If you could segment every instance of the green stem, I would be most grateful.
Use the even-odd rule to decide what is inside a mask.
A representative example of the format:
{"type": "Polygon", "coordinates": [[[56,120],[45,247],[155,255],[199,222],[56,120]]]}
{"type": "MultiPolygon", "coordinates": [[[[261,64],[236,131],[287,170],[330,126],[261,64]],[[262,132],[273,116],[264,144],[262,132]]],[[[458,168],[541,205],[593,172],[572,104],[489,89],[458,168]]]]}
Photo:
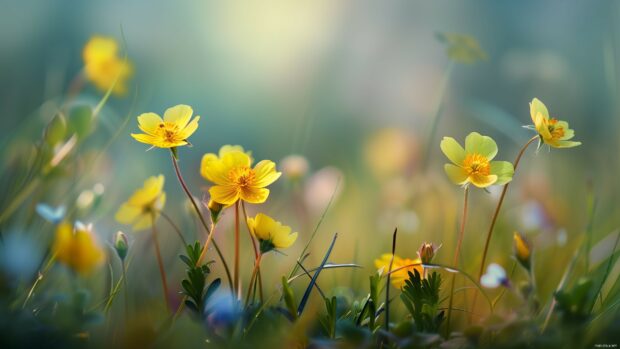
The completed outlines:
{"type": "Polygon", "coordinates": [[[14,198],[7,207],[8,208],[4,209],[0,215],[0,223],[4,222],[7,218],[11,216],[15,211],[33,192],[38,186],[41,182],[41,177],[37,177],[29,182],[14,198]]]}
{"type": "Polygon", "coordinates": [[[163,260],[161,254],[160,247],[157,236],[157,232],[155,224],[155,218],[152,214],[152,236],[154,241],[156,256],[158,264],[159,271],[162,283],[162,286],[166,305],[169,312],[171,308],[170,303],[168,295],[169,295],[166,276],[163,264],[163,260]]]}
{"type": "MultiPolygon", "coordinates": [[[[478,275],[478,279],[479,281],[483,274],[489,247],[495,225],[510,183],[506,183],[503,187],[499,200],[493,215],[491,223],[488,230],[485,243],[478,275]]],[[[529,146],[531,144],[539,138],[538,134],[529,140],[520,150],[515,160],[514,165],[513,164],[515,173],[519,163],[525,151],[529,146]]],[[[472,309],[475,309],[477,298],[477,293],[475,293],[472,303],[472,309]]]]}
{"type": "Polygon", "coordinates": [[[236,201],[235,206],[235,219],[234,252],[234,267],[233,282],[235,293],[237,294],[237,298],[241,297],[241,292],[239,282],[239,269],[240,251],[239,216],[239,201],[236,201]]]}
{"type": "MultiPolygon", "coordinates": [[[[458,268],[458,263],[463,240],[465,227],[468,208],[468,200],[469,186],[466,186],[464,190],[464,195],[463,212],[459,232],[458,238],[453,261],[453,266],[458,268]]],[[[453,301],[455,282],[455,274],[453,274],[451,278],[450,294],[449,301],[447,318],[446,329],[446,337],[449,337],[450,333],[451,318],[453,305],[453,301]]]]}
{"type": "Polygon", "coordinates": [[[433,144],[443,109],[443,100],[446,92],[449,79],[453,70],[454,65],[454,61],[450,60],[450,61],[445,71],[439,87],[439,93],[435,101],[433,116],[431,123],[429,134],[426,147],[425,155],[423,161],[423,169],[426,169],[430,160],[431,151],[434,149],[433,144]]]}
{"type": "MultiPolygon", "coordinates": [[[[245,205],[245,202],[242,201],[241,204],[245,220],[248,233],[251,240],[255,256],[255,260],[259,258],[259,252],[256,239],[255,238],[252,233],[248,223],[248,217],[245,205]]],[[[257,279],[258,277],[259,294],[261,302],[263,302],[264,301],[262,281],[260,266],[259,264],[257,274],[258,272],[257,279]]]]}

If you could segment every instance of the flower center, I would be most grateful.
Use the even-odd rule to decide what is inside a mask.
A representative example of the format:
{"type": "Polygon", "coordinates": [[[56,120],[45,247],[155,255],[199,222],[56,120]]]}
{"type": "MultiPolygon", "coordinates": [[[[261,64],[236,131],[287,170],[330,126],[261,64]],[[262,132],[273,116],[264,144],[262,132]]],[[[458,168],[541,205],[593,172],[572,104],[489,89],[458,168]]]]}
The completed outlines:
{"type": "Polygon", "coordinates": [[[169,142],[174,142],[176,134],[179,132],[179,128],[177,124],[166,122],[164,122],[159,124],[159,134],[169,142]]]}
{"type": "Polygon", "coordinates": [[[488,176],[490,173],[490,163],[487,157],[481,155],[476,153],[471,154],[467,154],[463,162],[463,167],[467,172],[470,176],[473,175],[483,175],[488,176]]]}
{"type": "Polygon", "coordinates": [[[560,139],[564,136],[565,132],[563,127],[558,125],[558,120],[556,119],[550,119],[548,125],[548,129],[551,135],[552,139],[560,139]]]}
{"type": "Polygon", "coordinates": [[[243,166],[245,167],[237,167],[230,170],[229,175],[230,180],[234,183],[241,188],[245,188],[250,186],[254,183],[255,179],[255,172],[251,168],[243,166]]]}

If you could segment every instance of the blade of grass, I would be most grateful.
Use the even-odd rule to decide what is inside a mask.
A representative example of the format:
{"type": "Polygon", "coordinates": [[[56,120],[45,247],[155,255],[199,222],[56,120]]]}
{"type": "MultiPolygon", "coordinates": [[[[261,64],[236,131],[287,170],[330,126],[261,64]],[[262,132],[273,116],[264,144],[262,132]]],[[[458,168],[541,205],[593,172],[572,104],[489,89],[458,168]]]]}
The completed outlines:
{"type": "MultiPolygon", "coordinates": [[[[335,187],[326,206],[319,219],[308,241],[301,252],[299,258],[296,260],[301,263],[305,257],[306,252],[316,235],[318,230],[322,223],[328,211],[331,206],[335,196],[340,184],[341,178],[339,177],[335,187]]],[[[291,271],[288,276],[289,279],[297,272],[298,268],[298,264],[296,263],[291,271]]]]}
{"type": "Polygon", "coordinates": [[[327,261],[331,253],[337,239],[338,233],[335,233],[333,237],[332,241],[325,255],[321,264],[314,274],[313,278],[308,285],[305,291],[297,310],[298,316],[302,314],[310,295],[312,289],[319,275],[327,261]]]}
{"type": "Polygon", "coordinates": [[[392,254],[389,265],[388,269],[386,287],[386,297],[385,320],[385,327],[386,331],[389,331],[389,300],[390,288],[391,270],[392,270],[395,253],[396,245],[397,233],[397,229],[396,227],[393,233],[392,246],[392,254]]]}

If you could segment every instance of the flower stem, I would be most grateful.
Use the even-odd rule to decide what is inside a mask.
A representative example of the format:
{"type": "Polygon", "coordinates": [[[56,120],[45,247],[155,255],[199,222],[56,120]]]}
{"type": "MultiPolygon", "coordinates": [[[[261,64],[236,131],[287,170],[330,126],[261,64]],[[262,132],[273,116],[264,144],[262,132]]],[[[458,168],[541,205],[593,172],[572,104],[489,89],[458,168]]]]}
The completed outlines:
{"type": "MultiPolygon", "coordinates": [[[[258,255],[255,260],[253,271],[250,280],[247,293],[245,302],[246,306],[249,304],[250,295],[254,284],[258,278],[258,272],[260,269],[260,265],[262,257],[262,254],[258,254],[258,255]]],[[[261,301],[262,303],[262,298],[261,301]]]]}
{"type": "Polygon", "coordinates": [[[169,293],[168,294],[168,289],[167,282],[162,259],[161,254],[160,248],[157,236],[157,230],[155,224],[155,217],[153,213],[152,218],[152,234],[154,242],[156,255],[157,260],[163,289],[166,306],[168,311],[171,309],[170,304],[168,297],[169,293]]]}
{"type": "Polygon", "coordinates": [[[128,298],[127,279],[126,275],[127,263],[126,265],[124,258],[121,263],[122,271],[123,284],[124,294],[125,302],[124,300],[125,314],[125,323],[127,324],[129,320],[129,302],[128,298]]]}
{"type": "Polygon", "coordinates": [[[231,276],[230,271],[227,264],[225,259],[219,247],[213,238],[214,229],[210,229],[207,224],[204,218],[200,209],[195,201],[184,180],[181,173],[175,156],[173,151],[171,149],[171,156],[176,175],[184,191],[188,197],[199,218],[200,221],[208,234],[207,239],[203,247],[201,254],[202,257],[206,252],[210,243],[212,242],[221,261],[225,271],[231,290],[233,285],[231,276]]]}
{"type": "Polygon", "coordinates": [[[239,263],[240,253],[239,249],[240,245],[239,240],[240,240],[239,227],[239,200],[235,204],[235,230],[234,253],[234,272],[233,281],[235,293],[237,294],[237,297],[240,297],[241,293],[239,282],[239,263]]]}
{"type": "MultiPolygon", "coordinates": [[[[255,237],[252,235],[251,230],[247,222],[248,222],[248,217],[246,209],[245,204],[244,202],[241,202],[243,213],[245,217],[246,226],[251,240],[255,256],[255,260],[259,258],[259,253],[257,243],[255,237]]],[[[264,301],[262,281],[260,265],[259,264],[257,274],[259,290],[259,294],[261,302],[261,303],[264,301]]]]}
{"type": "Polygon", "coordinates": [[[38,285],[42,280],[44,276],[54,263],[56,259],[56,253],[54,252],[50,257],[49,259],[45,265],[42,271],[38,273],[37,277],[29,291],[22,305],[22,309],[26,307],[27,303],[33,295],[35,290],[38,285]]]}
{"type": "MultiPolygon", "coordinates": [[[[457,244],[455,251],[453,262],[453,266],[458,268],[458,263],[464,235],[464,231],[466,222],[468,207],[469,186],[466,186],[464,190],[463,212],[460,226],[457,244]]],[[[450,326],[452,311],[453,300],[455,283],[455,278],[456,274],[453,273],[451,278],[450,293],[448,309],[446,328],[446,337],[449,337],[450,333],[450,326]]]]}
{"type": "Polygon", "coordinates": [[[164,219],[168,222],[178,236],[181,241],[182,242],[184,247],[188,245],[187,241],[186,241],[177,225],[176,225],[170,217],[162,211],[158,211],[164,219]]]}
{"type": "MultiPolygon", "coordinates": [[[[488,230],[484,248],[482,256],[481,264],[479,269],[478,280],[479,281],[483,274],[487,255],[493,231],[495,225],[501,208],[510,183],[506,183],[503,187],[498,203],[494,212],[490,226],[488,230]]],[[[525,151],[533,142],[539,138],[539,135],[533,137],[529,140],[525,144],[520,150],[517,156],[513,165],[515,172],[522,157],[525,151]]],[[[472,303],[472,309],[474,309],[476,304],[477,297],[477,293],[475,293],[472,303]]]]}

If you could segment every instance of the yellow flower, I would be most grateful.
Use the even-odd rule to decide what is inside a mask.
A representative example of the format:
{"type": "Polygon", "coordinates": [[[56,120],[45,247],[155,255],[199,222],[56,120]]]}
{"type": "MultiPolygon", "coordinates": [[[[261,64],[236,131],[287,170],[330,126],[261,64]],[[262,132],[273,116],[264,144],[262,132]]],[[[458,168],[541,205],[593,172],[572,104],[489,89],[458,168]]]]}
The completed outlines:
{"type": "MultiPolygon", "coordinates": [[[[414,270],[417,270],[423,278],[424,272],[423,274],[424,269],[419,258],[414,259],[404,258],[394,255],[394,259],[391,267],[392,272],[390,278],[393,286],[399,289],[405,285],[405,281],[409,279],[408,272],[414,273],[414,270]],[[417,264],[419,265],[412,265],[417,264]]],[[[386,253],[387,254],[382,254],[380,258],[374,261],[375,266],[378,270],[383,268],[383,273],[388,273],[388,271],[392,254],[386,253]]]]}
{"type": "Polygon", "coordinates": [[[145,181],[143,187],[135,191],[133,195],[124,203],[120,207],[115,216],[115,218],[119,223],[131,225],[134,231],[142,230],[150,227],[157,218],[165,203],[166,195],[163,191],[164,181],[164,175],[150,177],[145,181]]]}
{"type": "Polygon", "coordinates": [[[276,171],[274,162],[269,160],[260,161],[254,168],[251,167],[252,163],[252,158],[246,153],[237,149],[228,149],[224,151],[220,150],[220,155],[219,157],[214,154],[205,154],[202,160],[200,173],[206,179],[215,184],[208,190],[213,200],[227,206],[241,200],[251,203],[261,203],[265,202],[269,194],[269,190],[265,188],[279,178],[281,173],[276,171]]]}
{"type": "Polygon", "coordinates": [[[118,43],[112,37],[94,36],[85,45],[83,51],[83,58],[85,66],[85,72],[86,78],[94,84],[99,89],[103,91],[107,91],[117,78],[116,83],[112,91],[114,94],[121,95],[125,94],[127,90],[126,82],[133,73],[133,68],[131,64],[124,59],[118,56],[118,43]]]}
{"type": "Polygon", "coordinates": [[[84,225],[78,222],[73,226],[67,222],[63,222],[57,227],[53,250],[56,255],[57,260],[80,274],[87,274],[97,267],[104,261],[105,257],[104,251],[97,241],[95,235],[91,232],[91,228],[84,225]]]}
{"type": "Polygon", "coordinates": [[[253,236],[254,236],[259,240],[261,253],[265,253],[273,249],[282,249],[290,247],[297,240],[298,233],[296,232],[291,233],[291,227],[285,225],[264,214],[260,213],[253,218],[249,217],[247,220],[248,226],[253,236]]]}
{"type": "Polygon", "coordinates": [[[549,118],[549,114],[545,105],[539,100],[539,99],[534,98],[530,104],[530,112],[532,120],[534,123],[534,129],[538,132],[541,142],[550,146],[557,148],[568,148],[581,145],[582,142],[570,141],[574,136],[574,130],[570,129],[568,123],[554,118],[549,118]]]}
{"type": "Polygon", "coordinates": [[[479,43],[474,36],[458,33],[437,33],[437,38],[447,46],[447,54],[450,59],[460,63],[469,64],[475,63],[477,61],[487,59],[487,53],[480,47],[479,43]]]}
{"type": "Polygon", "coordinates": [[[521,263],[523,267],[529,270],[530,266],[531,256],[531,245],[524,235],[514,231],[514,251],[516,259],[521,263]]]}
{"type": "Polygon", "coordinates": [[[163,120],[158,114],[152,113],[143,113],[137,117],[138,121],[139,127],[145,134],[130,134],[133,138],[140,142],[161,148],[171,148],[190,144],[187,140],[197,129],[200,116],[197,116],[190,121],[194,110],[190,106],[181,104],[170,108],[165,111],[163,120]]]}
{"type": "Polygon", "coordinates": [[[448,137],[444,137],[440,145],[443,152],[446,156],[454,164],[445,164],[444,168],[450,180],[456,184],[465,186],[471,183],[480,188],[484,188],[493,185],[503,185],[511,181],[514,171],[513,165],[509,162],[503,161],[490,161],[494,158],[498,151],[497,145],[493,139],[487,136],[483,136],[476,132],[472,132],[466,137],[464,149],[454,138],[448,137]]]}

